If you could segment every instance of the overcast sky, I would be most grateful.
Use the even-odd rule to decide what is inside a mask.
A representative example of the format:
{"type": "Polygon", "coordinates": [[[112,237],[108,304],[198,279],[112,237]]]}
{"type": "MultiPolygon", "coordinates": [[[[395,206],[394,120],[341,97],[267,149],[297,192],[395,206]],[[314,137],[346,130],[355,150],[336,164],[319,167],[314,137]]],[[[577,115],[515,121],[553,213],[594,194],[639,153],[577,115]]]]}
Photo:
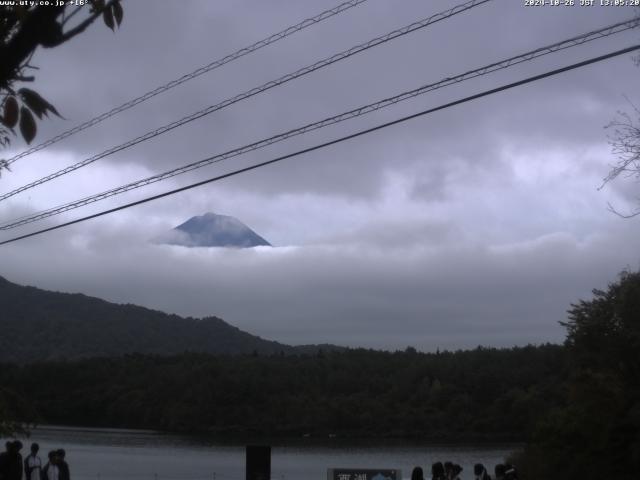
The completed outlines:
{"type": "MultiPolygon", "coordinates": [[[[640,218],[624,220],[607,211],[608,201],[622,212],[632,210],[640,193],[639,182],[624,178],[597,190],[616,158],[611,152],[604,127],[621,111],[632,111],[627,99],[640,104],[639,71],[630,55],[626,55],[449,109],[274,165],[79,225],[0,247],[0,274],[11,281],[59,291],[83,293],[121,303],[133,303],[168,312],[201,317],[215,315],[252,334],[291,344],[322,343],[394,349],[411,345],[424,351],[562,341],[565,332],[559,325],[571,303],[590,297],[591,288],[604,288],[622,270],[640,268],[640,218]],[[276,247],[239,250],[189,248],[154,244],[150,240],[195,215],[209,212],[235,216],[276,247]]],[[[450,76],[628,18],[635,10],[617,7],[526,7],[522,0],[496,0],[293,81],[0,203],[2,221],[75,199],[214,154],[450,76]]],[[[161,2],[140,0],[126,3],[123,25],[115,34],[100,23],[58,49],[38,51],[32,63],[38,66],[36,87],[66,118],[40,122],[37,143],[183,74],[338,4],[339,0],[238,0],[161,2]]],[[[20,160],[0,180],[0,191],[7,191],[160,126],[369,39],[458,4],[457,0],[369,0],[360,6],[187,83],[54,146],[20,160]]],[[[487,89],[640,42],[640,31],[629,31],[429,94],[390,108],[29,226],[0,234],[0,240],[98,211],[312,145],[487,89]]],[[[8,158],[26,148],[18,138],[2,155],[8,158]]]]}

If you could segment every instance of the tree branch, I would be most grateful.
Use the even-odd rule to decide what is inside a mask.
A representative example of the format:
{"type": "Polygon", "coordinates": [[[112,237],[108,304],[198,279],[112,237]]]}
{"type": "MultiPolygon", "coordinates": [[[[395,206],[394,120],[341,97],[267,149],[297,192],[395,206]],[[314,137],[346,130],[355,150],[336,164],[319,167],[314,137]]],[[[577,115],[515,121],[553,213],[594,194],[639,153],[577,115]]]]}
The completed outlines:
{"type": "Polygon", "coordinates": [[[83,32],[87,28],[106,10],[111,7],[115,0],[111,0],[105,4],[105,5],[102,9],[98,9],[86,19],[82,22],[72,29],[62,34],[61,41],[56,45],[51,46],[56,46],[67,41],[77,35],[83,32]]]}
{"type": "Polygon", "coordinates": [[[64,11],[64,6],[59,7],[53,6],[45,6],[43,7],[37,7],[30,12],[20,28],[7,44],[0,45],[0,56],[3,60],[0,64],[0,88],[5,88],[24,62],[42,42],[47,37],[55,33],[50,26],[57,25],[56,18],[64,11]]]}
{"type": "Polygon", "coordinates": [[[38,46],[49,48],[58,46],[86,30],[106,9],[111,8],[116,0],[110,0],[101,8],[96,9],[91,15],[79,24],[66,32],[63,32],[62,25],[57,21],[58,17],[64,13],[65,6],[38,6],[31,10],[14,36],[5,44],[0,46],[0,57],[2,61],[0,65],[0,88],[6,88],[15,75],[19,73],[25,62],[38,46]]]}
{"type": "Polygon", "coordinates": [[[75,8],[73,12],[72,12],[67,16],[63,19],[62,24],[63,26],[80,11],[83,7],[84,6],[79,6],[75,8]]]}

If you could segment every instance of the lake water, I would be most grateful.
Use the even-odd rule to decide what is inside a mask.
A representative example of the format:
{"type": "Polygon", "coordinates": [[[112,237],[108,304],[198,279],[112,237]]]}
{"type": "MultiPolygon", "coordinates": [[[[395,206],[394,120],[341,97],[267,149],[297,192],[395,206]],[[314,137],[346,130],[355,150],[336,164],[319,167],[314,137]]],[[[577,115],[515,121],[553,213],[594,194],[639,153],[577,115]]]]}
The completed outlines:
{"type": "MultiPolygon", "coordinates": [[[[245,480],[245,444],[220,444],[205,439],[141,431],[99,429],[80,429],[60,427],[45,427],[33,430],[30,439],[24,439],[23,457],[28,454],[31,441],[39,442],[41,449],[39,453],[44,463],[48,450],[65,448],[73,480],[245,480]]],[[[495,464],[503,461],[516,447],[508,446],[474,447],[470,446],[425,446],[395,442],[377,443],[347,443],[334,438],[319,442],[315,440],[285,442],[281,440],[272,443],[272,480],[306,479],[326,480],[328,468],[376,468],[401,469],[404,478],[410,478],[413,467],[419,465],[428,473],[433,462],[450,460],[463,466],[462,479],[474,479],[472,470],[475,463],[483,463],[491,473],[495,464]]]]}

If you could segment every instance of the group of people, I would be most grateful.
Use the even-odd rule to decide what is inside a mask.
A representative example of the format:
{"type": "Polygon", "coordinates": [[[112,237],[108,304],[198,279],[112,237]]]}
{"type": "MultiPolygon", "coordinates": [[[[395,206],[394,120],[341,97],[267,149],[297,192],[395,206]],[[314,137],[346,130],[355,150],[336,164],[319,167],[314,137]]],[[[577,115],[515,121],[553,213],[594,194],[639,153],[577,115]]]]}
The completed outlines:
{"type": "MultiPolygon", "coordinates": [[[[6,451],[0,454],[0,480],[23,480],[23,475],[25,480],[70,480],[70,470],[65,458],[65,451],[61,449],[50,451],[48,455],[48,462],[43,465],[39,455],[39,446],[36,442],[31,445],[30,454],[23,460],[20,452],[23,446],[19,440],[6,442],[6,451]]],[[[459,465],[448,461],[434,463],[431,468],[431,480],[461,480],[460,474],[464,469],[459,465]]],[[[507,464],[499,464],[495,466],[493,480],[514,480],[518,479],[517,471],[513,465],[507,464]]],[[[483,464],[478,463],[474,465],[473,471],[475,480],[492,480],[483,464]]],[[[417,466],[412,470],[411,480],[425,480],[423,468],[417,466]]]]}
{"type": "Polygon", "coordinates": [[[23,460],[22,456],[20,452],[23,446],[19,440],[5,442],[6,451],[0,454],[0,480],[23,480],[23,475],[25,480],[70,480],[70,472],[69,467],[65,459],[65,451],[61,449],[50,451],[48,454],[48,462],[44,465],[39,456],[39,446],[36,442],[31,445],[30,454],[23,460]]]}
{"type": "MultiPolygon", "coordinates": [[[[434,463],[431,468],[431,480],[461,480],[460,474],[464,470],[460,465],[448,461],[444,463],[440,462],[434,463]]],[[[499,464],[495,466],[493,480],[516,480],[518,479],[517,470],[513,465],[507,464],[499,464]]],[[[474,476],[475,480],[492,480],[483,464],[478,463],[474,465],[474,476]]],[[[425,480],[423,468],[417,466],[412,470],[411,480],[425,480]]]]}

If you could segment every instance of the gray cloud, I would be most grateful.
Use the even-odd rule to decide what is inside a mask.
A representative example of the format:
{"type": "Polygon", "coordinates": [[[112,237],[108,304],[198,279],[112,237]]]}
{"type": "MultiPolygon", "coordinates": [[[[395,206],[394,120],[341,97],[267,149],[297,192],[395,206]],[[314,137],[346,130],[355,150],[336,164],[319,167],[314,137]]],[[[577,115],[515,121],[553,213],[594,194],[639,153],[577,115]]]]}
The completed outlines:
{"type": "MultiPolygon", "coordinates": [[[[49,236],[47,249],[38,248],[35,239],[7,248],[2,274],[15,281],[35,283],[40,287],[98,295],[113,301],[137,303],[167,311],[196,316],[217,315],[248,331],[290,343],[329,342],[375,347],[400,348],[410,344],[423,349],[472,347],[478,344],[507,345],[560,340],[563,333],[557,322],[564,319],[570,303],[589,296],[590,288],[604,287],[622,267],[638,268],[637,250],[627,239],[639,233],[636,225],[620,224],[610,232],[579,239],[568,233],[551,234],[527,241],[490,246],[465,238],[436,243],[431,230],[424,228],[423,242],[394,241],[391,248],[385,234],[390,225],[379,225],[380,232],[360,236],[358,242],[297,247],[261,248],[242,250],[220,249],[193,249],[149,244],[150,229],[132,226],[131,217],[117,226],[104,224],[49,236]],[[37,279],[26,267],[27,262],[39,266],[37,279]]],[[[418,237],[419,227],[411,233],[418,237]]]]}

